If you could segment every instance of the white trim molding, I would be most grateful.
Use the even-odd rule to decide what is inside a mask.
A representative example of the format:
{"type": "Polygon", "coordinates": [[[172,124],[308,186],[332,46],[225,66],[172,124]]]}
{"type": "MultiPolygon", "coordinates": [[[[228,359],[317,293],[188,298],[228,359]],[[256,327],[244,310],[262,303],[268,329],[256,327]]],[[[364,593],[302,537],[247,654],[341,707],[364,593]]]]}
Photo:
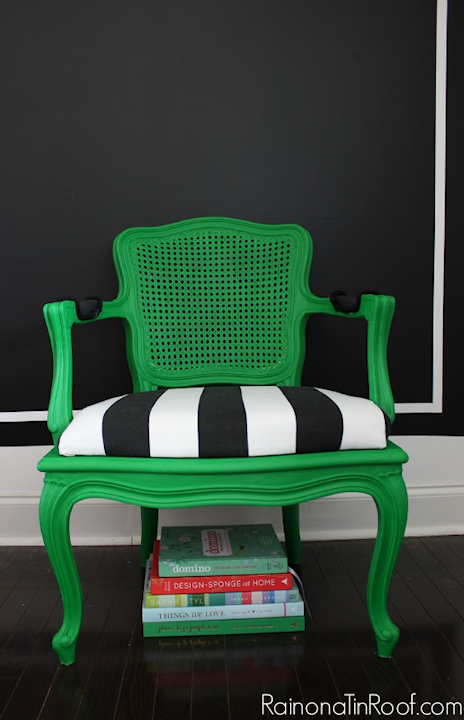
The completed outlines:
{"type": "Polygon", "coordinates": [[[29,422],[33,421],[36,422],[40,421],[42,422],[47,420],[48,411],[12,411],[0,412],[0,422],[10,423],[11,422],[29,422]]]}
{"type": "Polygon", "coordinates": [[[433,316],[432,402],[397,403],[395,407],[397,414],[418,413],[443,413],[443,335],[444,313],[444,270],[445,248],[445,204],[446,182],[446,109],[447,87],[447,36],[448,0],[437,0],[436,43],[436,88],[435,133],[435,218],[434,241],[433,316]]]}

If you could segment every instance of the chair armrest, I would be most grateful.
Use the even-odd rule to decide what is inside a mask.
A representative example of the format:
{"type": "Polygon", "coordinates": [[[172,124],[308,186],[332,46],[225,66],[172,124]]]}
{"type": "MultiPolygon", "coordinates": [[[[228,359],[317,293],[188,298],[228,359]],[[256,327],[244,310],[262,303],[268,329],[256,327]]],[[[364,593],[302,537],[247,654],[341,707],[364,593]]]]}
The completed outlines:
{"type": "Polygon", "coordinates": [[[43,311],[46,324],[49,334],[53,358],[53,375],[48,412],[47,425],[53,437],[54,444],[57,445],[59,438],[73,418],[73,407],[72,403],[73,387],[73,366],[71,329],[74,324],[84,324],[98,320],[116,317],[125,317],[122,311],[122,304],[118,300],[101,303],[101,311],[94,317],[84,320],[79,319],[77,312],[79,304],[72,300],[64,300],[45,304],[43,311]]]}
{"type": "Polygon", "coordinates": [[[311,295],[307,314],[321,313],[348,318],[364,318],[367,322],[367,365],[369,392],[369,398],[375,402],[386,414],[393,423],[395,415],[394,401],[390,383],[387,359],[387,349],[389,333],[395,307],[395,299],[391,296],[371,294],[362,294],[359,299],[359,308],[354,312],[343,312],[335,309],[330,298],[320,298],[311,295]]]}

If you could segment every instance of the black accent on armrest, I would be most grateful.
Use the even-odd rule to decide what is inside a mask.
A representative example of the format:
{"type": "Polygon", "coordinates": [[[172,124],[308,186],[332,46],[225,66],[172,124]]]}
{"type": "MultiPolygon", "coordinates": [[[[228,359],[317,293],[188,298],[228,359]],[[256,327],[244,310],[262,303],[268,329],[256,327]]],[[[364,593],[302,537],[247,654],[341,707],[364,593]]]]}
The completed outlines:
{"type": "Polygon", "coordinates": [[[346,313],[354,313],[358,311],[360,306],[362,295],[378,295],[378,292],[370,290],[365,290],[359,293],[357,297],[355,298],[348,296],[344,291],[336,290],[330,294],[330,301],[337,312],[346,313]]]}
{"type": "Polygon", "coordinates": [[[77,315],[79,320],[84,321],[96,319],[101,312],[103,305],[103,300],[97,296],[90,296],[81,301],[73,297],[69,297],[61,298],[61,300],[70,300],[75,302],[77,315]]]}

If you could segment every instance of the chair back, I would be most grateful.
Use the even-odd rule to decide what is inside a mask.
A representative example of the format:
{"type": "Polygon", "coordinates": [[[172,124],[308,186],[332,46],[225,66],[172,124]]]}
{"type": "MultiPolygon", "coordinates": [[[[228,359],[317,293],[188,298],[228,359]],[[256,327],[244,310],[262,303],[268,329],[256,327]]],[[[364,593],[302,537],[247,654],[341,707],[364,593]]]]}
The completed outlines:
{"type": "Polygon", "coordinates": [[[305,325],[309,294],[308,281],[312,252],[312,242],[309,233],[298,225],[266,225],[226,218],[200,218],[152,228],[131,228],[120,234],[114,242],[114,258],[120,286],[118,299],[123,305],[127,338],[128,359],[136,391],[165,387],[217,384],[299,384],[304,359],[305,325]]]}

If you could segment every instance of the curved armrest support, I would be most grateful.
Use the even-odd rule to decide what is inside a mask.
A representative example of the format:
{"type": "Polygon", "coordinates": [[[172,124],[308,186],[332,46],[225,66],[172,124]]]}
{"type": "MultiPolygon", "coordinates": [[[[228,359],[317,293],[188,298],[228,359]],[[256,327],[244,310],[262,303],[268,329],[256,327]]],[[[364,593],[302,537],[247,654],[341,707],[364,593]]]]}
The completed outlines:
{"type": "Polygon", "coordinates": [[[358,309],[354,312],[336,310],[330,298],[319,298],[312,295],[309,300],[308,314],[318,313],[327,314],[348,318],[364,318],[367,322],[367,364],[369,391],[369,398],[375,402],[386,414],[392,423],[395,416],[394,401],[390,383],[387,359],[387,349],[389,333],[395,307],[395,299],[390,296],[366,293],[359,296],[358,309]]]}
{"type": "Polygon", "coordinates": [[[395,307],[395,300],[392,296],[374,295],[363,295],[359,313],[367,319],[367,363],[369,387],[369,396],[378,406],[382,408],[392,423],[395,417],[394,401],[390,383],[387,359],[387,348],[390,329],[395,307]]]}
{"type": "Polygon", "coordinates": [[[72,340],[71,331],[73,324],[81,324],[114,317],[124,317],[121,304],[119,301],[102,302],[101,310],[96,316],[84,321],[78,318],[76,300],[64,300],[45,304],[43,311],[50,339],[53,357],[53,375],[48,414],[47,425],[53,437],[54,444],[57,445],[59,438],[73,418],[72,394],[73,384],[73,373],[72,340]]]}

